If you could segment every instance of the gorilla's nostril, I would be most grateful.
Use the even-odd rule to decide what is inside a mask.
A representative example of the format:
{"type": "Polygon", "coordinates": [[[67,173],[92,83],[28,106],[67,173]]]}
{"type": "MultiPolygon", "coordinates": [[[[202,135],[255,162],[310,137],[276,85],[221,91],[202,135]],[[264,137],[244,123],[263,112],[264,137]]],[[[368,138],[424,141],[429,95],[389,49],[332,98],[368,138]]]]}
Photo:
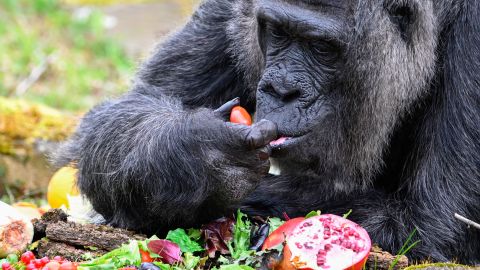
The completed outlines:
{"type": "Polygon", "coordinates": [[[274,95],[286,103],[294,101],[300,96],[300,92],[299,89],[282,84],[275,84],[271,83],[264,86],[263,89],[264,92],[274,95]]]}
{"type": "Polygon", "coordinates": [[[286,103],[291,102],[297,100],[300,96],[300,91],[296,89],[292,89],[292,91],[289,91],[283,94],[282,97],[282,101],[286,103]]]}

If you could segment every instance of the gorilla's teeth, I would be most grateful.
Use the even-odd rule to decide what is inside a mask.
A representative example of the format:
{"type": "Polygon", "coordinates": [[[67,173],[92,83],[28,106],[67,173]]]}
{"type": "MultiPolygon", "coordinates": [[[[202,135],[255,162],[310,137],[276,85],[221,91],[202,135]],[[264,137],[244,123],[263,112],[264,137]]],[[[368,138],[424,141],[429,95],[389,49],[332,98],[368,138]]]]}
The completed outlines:
{"type": "Polygon", "coordinates": [[[289,138],[287,137],[281,137],[278,139],[270,142],[271,147],[272,146],[277,146],[282,144],[289,138]]]}

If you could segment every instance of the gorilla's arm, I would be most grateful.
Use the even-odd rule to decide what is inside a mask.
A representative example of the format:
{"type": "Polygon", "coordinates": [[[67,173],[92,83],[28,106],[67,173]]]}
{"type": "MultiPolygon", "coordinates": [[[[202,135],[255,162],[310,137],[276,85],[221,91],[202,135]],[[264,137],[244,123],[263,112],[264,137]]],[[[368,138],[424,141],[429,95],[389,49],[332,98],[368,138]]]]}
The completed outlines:
{"type": "Polygon", "coordinates": [[[223,103],[229,98],[234,96],[245,97],[242,86],[235,74],[231,60],[226,52],[228,45],[225,34],[231,1],[206,1],[199,9],[189,23],[156,51],[143,67],[131,91],[120,98],[97,106],[86,115],[72,138],[58,151],[57,164],[73,163],[79,168],[78,185],[82,193],[90,200],[95,210],[104,216],[109,224],[145,232],[161,232],[169,228],[180,226],[189,227],[223,214],[228,206],[244,197],[268,168],[268,160],[258,158],[260,148],[276,137],[276,127],[272,122],[262,121],[251,127],[225,124],[225,115],[214,112],[211,108],[223,103]]]}
{"type": "Polygon", "coordinates": [[[236,61],[230,53],[231,41],[227,34],[228,25],[232,17],[232,6],[235,1],[207,0],[201,5],[184,28],[158,47],[152,56],[141,67],[138,78],[145,83],[156,86],[161,87],[162,91],[152,90],[148,88],[139,89],[140,92],[156,96],[165,94],[180,98],[183,104],[189,107],[196,107],[200,105],[215,108],[235,97],[240,97],[243,106],[252,112],[255,104],[254,95],[255,89],[249,89],[245,84],[246,79],[242,78],[243,73],[236,70],[236,61]]]}

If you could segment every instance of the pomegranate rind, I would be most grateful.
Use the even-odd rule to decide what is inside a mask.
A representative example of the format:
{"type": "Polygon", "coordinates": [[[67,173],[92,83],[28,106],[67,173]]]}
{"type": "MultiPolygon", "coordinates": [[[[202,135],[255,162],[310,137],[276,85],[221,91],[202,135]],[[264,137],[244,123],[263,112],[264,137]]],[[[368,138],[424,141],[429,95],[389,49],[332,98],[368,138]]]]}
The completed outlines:
{"type": "Polygon", "coordinates": [[[286,240],[286,236],[290,235],[292,231],[296,228],[297,225],[305,219],[304,217],[296,217],[298,218],[294,218],[287,221],[276,229],[275,231],[271,232],[265,241],[262,247],[262,250],[271,249],[281,244],[286,240]]]}
{"type": "Polygon", "coordinates": [[[299,223],[287,237],[287,244],[284,249],[284,259],[282,263],[282,269],[312,269],[312,270],[321,269],[339,270],[343,269],[354,270],[361,270],[365,264],[371,249],[371,241],[367,232],[359,225],[351,221],[335,215],[327,214],[309,218],[299,223]]]}

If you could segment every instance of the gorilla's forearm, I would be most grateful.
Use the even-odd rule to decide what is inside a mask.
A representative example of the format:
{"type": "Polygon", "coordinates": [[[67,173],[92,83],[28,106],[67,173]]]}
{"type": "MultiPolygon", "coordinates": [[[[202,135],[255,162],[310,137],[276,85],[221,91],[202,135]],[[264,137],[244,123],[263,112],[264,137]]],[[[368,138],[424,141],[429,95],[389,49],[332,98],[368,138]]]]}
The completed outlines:
{"type": "Polygon", "coordinates": [[[183,110],[182,105],[170,98],[156,98],[132,92],[117,100],[105,103],[95,108],[85,116],[76,133],[59,154],[59,158],[65,157],[63,163],[75,162],[80,171],[78,182],[81,192],[89,198],[97,211],[103,215],[109,223],[122,227],[142,230],[139,225],[149,228],[156,227],[150,223],[159,221],[154,218],[146,218],[143,213],[153,213],[162,218],[161,224],[175,225],[176,220],[181,220],[187,224],[196,218],[193,214],[211,193],[212,189],[207,180],[206,170],[195,146],[201,144],[202,137],[196,137],[190,122],[195,120],[192,112],[183,110]]]}

